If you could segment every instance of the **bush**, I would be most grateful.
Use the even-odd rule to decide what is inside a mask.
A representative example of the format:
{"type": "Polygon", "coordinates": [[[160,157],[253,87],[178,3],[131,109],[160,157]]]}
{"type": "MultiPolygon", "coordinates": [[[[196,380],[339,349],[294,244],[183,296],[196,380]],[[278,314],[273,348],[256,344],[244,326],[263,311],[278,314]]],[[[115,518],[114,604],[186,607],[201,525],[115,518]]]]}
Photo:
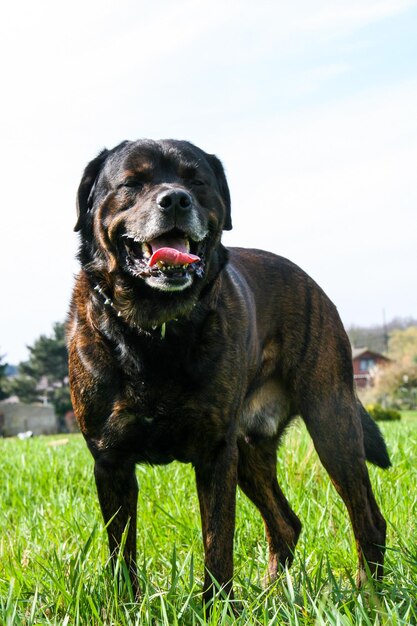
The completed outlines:
{"type": "Polygon", "coordinates": [[[392,408],[384,408],[379,404],[370,404],[365,407],[370,416],[376,421],[397,421],[401,419],[401,414],[396,410],[392,408]]]}

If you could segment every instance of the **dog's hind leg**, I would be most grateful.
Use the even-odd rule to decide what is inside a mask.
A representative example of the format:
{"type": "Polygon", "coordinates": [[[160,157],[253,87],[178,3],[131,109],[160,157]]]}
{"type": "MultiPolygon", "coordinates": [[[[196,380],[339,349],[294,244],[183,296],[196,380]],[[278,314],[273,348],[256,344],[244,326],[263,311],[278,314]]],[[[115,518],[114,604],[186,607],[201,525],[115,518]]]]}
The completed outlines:
{"type": "Polygon", "coordinates": [[[335,487],[345,503],[351,520],[356,542],[359,560],[358,586],[366,580],[365,560],[372,575],[376,578],[382,578],[385,547],[386,523],[376,502],[372,489],[365,460],[364,436],[361,421],[356,402],[353,398],[351,402],[340,398],[323,404],[319,409],[315,408],[303,411],[303,416],[317,452],[335,487]]]}
{"type": "Polygon", "coordinates": [[[262,439],[252,445],[244,439],[239,439],[238,484],[247,497],[254,503],[261,513],[264,522],[269,548],[268,575],[265,582],[272,582],[276,577],[280,567],[288,566],[292,563],[294,550],[301,530],[301,523],[289,504],[279,486],[276,475],[276,453],[277,443],[275,439],[262,439]]]}

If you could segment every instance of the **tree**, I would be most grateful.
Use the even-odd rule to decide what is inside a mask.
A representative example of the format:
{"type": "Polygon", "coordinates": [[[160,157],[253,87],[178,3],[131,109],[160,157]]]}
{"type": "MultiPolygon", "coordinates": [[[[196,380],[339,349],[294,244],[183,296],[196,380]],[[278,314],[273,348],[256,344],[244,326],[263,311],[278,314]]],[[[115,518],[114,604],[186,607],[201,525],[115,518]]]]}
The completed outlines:
{"type": "Polygon", "coordinates": [[[46,401],[52,404],[58,417],[62,417],[68,411],[72,409],[68,382],[68,360],[65,339],[65,327],[63,323],[54,323],[52,336],[41,335],[32,346],[27,346],[30,354],[29,361],[19,364],[19,374],[10,384],[11,391],[18,396],[22,402],[46,401]]]}
{"type": "Polygon", "coordinates": [[[39,380],[43,377],[47,377],[50,382],[59,382],[62,384],[66,384],[68,376],[68,359],[65,338],[65,327],[63,323],[55,323],[53,327],[53,336],[48,336],[42,335],[35,341],[33,346],[28,348],[30,353],[30,357],[28,361],[20,365],[20,369],[22,373],[39,380]]]}
{"type": "Polygon", "coordinates": [[[7,398],[9,394],[7,392],[5,383],[6,381],[6,372],[8,365],[8,364],[3,361],[4,357],[4,355],[0,355],[0,400],[7,398]]]}
{"type": "Polygon", "coordinates": [[[407,330],[411,327],[417,328],[417,319],[411,318],[395,318],[383,325],[366,326],[366,327],[352,325],[347,330],[348,335],[352,345],[358,348],[365,347],[376,352],[385,353],[391,349],[391,343],[393,334],[397,331],[402,331],[407,330]]]}
{"type": "Polygon", "coordinates": [[[395,330],[390,334],[389,343],[389,350],[388,354],[392,361],[390,365],[382,369],[377,376],[375,389],[378,399],[397,408],[404,409],[413,409],[417,408],[417,326],[411,326],[403,330],[395,330]]]}
{"type": "Polygon", "coordinates": [[[404,330],[395,330],[390,334],[389,343],[389,355],[392,359],[403,362],[405,364],[410,363],[417,363],[417,326],[411,326],[404,330]]]}

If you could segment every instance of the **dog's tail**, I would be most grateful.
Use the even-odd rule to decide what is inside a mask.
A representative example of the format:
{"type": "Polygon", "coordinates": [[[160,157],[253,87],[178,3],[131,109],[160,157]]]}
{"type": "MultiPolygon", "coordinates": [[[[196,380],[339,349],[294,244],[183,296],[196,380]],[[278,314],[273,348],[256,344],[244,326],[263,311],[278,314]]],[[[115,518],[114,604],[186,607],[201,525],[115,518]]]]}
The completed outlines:
{"type": "Polygon", "coordinates": [[[359,402],[360,415],[364,437],[364,443],[366,460],[380,467],[385,469],[391,466],[391,463],[385,442],[381,432],[377,425],[367,412],[361,403],[359,402]]]}

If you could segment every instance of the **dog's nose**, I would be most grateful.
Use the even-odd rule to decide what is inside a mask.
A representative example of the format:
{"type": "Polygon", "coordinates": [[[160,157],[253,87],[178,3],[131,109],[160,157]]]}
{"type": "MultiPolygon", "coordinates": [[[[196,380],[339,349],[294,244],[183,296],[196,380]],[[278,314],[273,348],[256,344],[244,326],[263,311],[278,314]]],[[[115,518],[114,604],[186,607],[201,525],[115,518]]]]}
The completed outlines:
{"type": "Polygon", "coordinates": [[[160,193],[156,199],[157,204],[164,212],[168,213],[174,211],[184,213],[188,212],[192,205],[192,196],[187,191],[180,189],[171,190],[171,189],[160,193]]]}

